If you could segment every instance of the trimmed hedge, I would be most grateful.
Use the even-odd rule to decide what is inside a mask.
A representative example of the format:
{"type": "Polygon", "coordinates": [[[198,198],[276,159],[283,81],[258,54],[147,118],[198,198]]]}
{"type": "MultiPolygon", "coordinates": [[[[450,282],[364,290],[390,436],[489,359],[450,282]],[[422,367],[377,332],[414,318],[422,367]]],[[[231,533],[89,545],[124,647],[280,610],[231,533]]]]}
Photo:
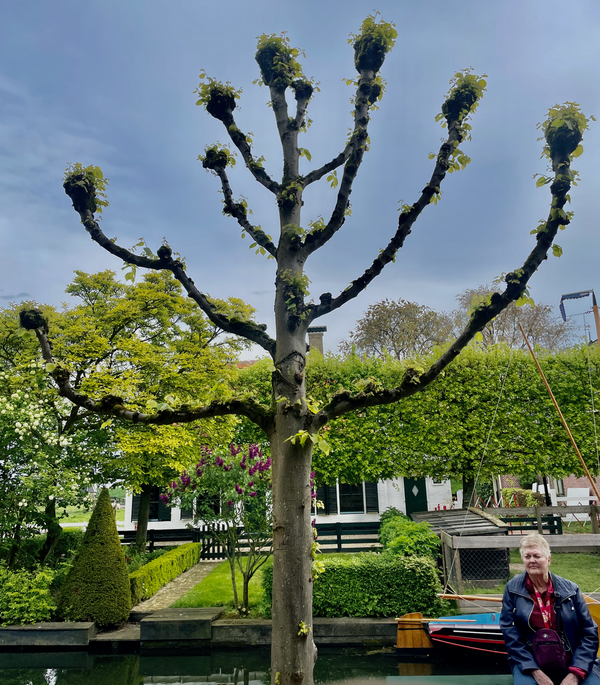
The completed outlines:
{"type": "MultiPolygon", "coordinates": [[[[419,611],[427,615],[439,615],[447,610],[447,604],[438,598],[436,594],[442,591],[435,564],[430,557],[392,557],[371,553],[365,553],[350,557],[328,558],[323,560],[324,570],[314,581],[313,600],[313,615],[323,617],[396,617],[406,613],[419,611]]],[[[272,584],[273,572],[271,567],[263,570],[264,607],[268,609],[272,601],[272,584]]]]}
{"type": "Polygon", "coordinates": [[[202,549],[202,543],[189,543],[180,546],[143,566],[129,575],[132,601],[134,606],[151,597],[161,588],[179,575],[199,562],[202,549]]]}
{"type": "Polygon", "coordinates": [[[124,554],[120,542],[108,491],[105,487],[98,498],[80,547],[61,590],[58,608],[59,613],[66,621],[94,621],[100,626],[117,624],[127,619],[131,609],[130,586],[124,554]]]}

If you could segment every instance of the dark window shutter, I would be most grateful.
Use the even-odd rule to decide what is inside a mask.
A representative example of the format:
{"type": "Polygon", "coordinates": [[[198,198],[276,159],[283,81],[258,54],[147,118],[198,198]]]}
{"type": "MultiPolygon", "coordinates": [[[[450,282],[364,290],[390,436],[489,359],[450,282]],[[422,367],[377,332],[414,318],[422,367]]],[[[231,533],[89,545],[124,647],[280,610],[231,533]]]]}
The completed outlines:
{"type": "Polygon", "coordinates": [[[365,482],[366,508],[366,513],[379,513],[378,491],[376,482],[365,482]]]}
{"type": "Polygon", "coordinates": [[[324,501],[326,514],[338,514],[337,499],[337,489],[335,484],[331,485],[325,485],[325,497],[324,501]]]}
{"type": "Polygon", "coordinates": [[[318,485],[316,489],[316,500],[322,502],[325,508],[323,509],[318,508],[316,511],[317,514],[327,514],[326,507],[326,486],[322,485],[318,485]]]}
{"type": "Polygon", "coordinates": [[[139,510],[140,506],[141,494],[134,494],[132,502],[132,514],[131,518],[132,522],[137,521],[138,519],[139,510]]]}
{"type": "MultiPolygon", "coordinates": [[[[160,494],[162,494],[162,490],[157,487],[156,490],[156,495],[157,505],[158,521],[171,521],[172,509],[164,504],[160,498],[160,494]]],[[[153,500],[154,498],[154,492],[153,494],[153,500]]]]}

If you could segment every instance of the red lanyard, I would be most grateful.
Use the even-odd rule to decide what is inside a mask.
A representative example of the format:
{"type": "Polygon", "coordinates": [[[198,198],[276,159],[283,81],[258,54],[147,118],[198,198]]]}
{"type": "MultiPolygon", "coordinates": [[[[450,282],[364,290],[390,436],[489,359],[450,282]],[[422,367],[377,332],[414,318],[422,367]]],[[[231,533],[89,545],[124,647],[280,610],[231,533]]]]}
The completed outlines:
{"type": "Polygon", "coordinates": [[[550,598],[550,592],[547,592],[547,600],[545,606],[539,591],[534,587],[535,595],[539,605],[541,614],[545,625],[549,630],[550,626],[550,609],[551,605],[550,598]]]}

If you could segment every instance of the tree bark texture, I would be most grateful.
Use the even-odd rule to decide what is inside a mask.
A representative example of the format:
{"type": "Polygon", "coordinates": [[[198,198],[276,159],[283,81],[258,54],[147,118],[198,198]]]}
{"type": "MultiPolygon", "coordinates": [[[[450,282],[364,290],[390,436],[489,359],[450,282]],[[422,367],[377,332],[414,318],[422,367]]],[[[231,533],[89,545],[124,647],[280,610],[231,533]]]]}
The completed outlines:
{"type": "Polygon", "coordinates": [[[143,484],[140,496],[140,505],[139,507],[136,534],[135,548],[138,553],[142,553],[146,550],[147,535],[149,516],[152,488],[152,484],[143,484]]]}
{"type": "Polygon", "coordinates": [[[46,538],[40,552],[40,563],[44,564],[54,550],[62,534],[62,528],[60,525],[56,516],[56,503],[54,499],[47,501],[45,508],[45,515],[47,523],[47,531],[46,538]]]}

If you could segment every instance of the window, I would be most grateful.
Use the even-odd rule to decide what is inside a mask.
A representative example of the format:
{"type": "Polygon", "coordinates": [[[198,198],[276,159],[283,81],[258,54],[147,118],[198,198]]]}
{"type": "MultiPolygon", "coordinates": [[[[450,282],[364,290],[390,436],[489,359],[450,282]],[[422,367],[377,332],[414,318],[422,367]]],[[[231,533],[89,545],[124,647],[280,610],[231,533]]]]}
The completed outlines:
{"type": "MultiPolygon", "coordinates": [[[[161,489],[154,485],[151,492],[149,515],[149,521],[171,521],[171,508],[163,504],[159,498],[162,493],[161,489]]],[[[141,497],[140,493],[133,496],[132,507],[132,521],[137,521],[138,517],[141,497]]]]}
{"type": "Polygon", "coordinates": [[[317,487],[317,500],[323,503],[325,509],[319,509],[317,513],[327,515],[338,514],[338,499],[339,501],[339,514],[362,513],[379,513],[377,482],[364,482],[357,485],[339,483],[335,485],[322,485],[317,487]]]}
{"type": "Polygon", "coordinates": [[[364,496],[362,483],[359,485],[353,485],[341,483],[340,482],[339,487],[340,513],[364,513],[364,496]]]}

